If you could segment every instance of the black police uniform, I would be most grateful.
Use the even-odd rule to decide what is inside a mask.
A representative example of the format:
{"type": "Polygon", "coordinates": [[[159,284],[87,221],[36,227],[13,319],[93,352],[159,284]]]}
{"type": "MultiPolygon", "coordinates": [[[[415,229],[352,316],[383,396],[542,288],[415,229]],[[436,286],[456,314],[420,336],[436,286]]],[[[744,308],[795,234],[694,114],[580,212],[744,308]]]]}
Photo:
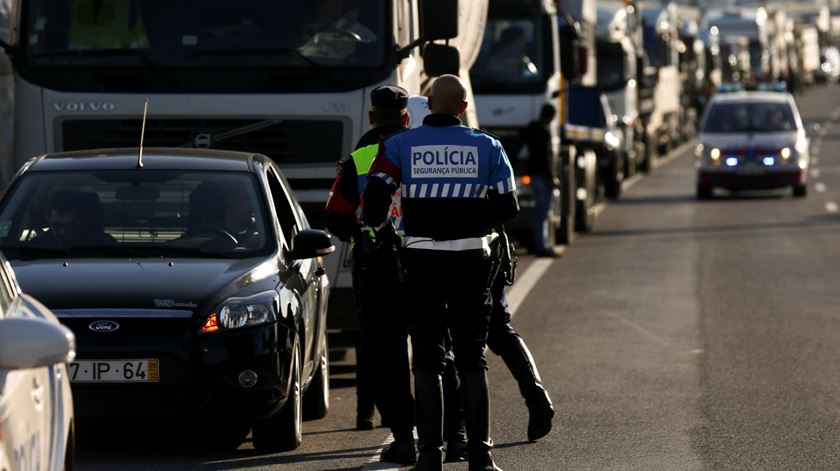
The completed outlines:
{"type": "Polygon", "coordinates": [[[420,449],[417,470],[440,470],[442,454],[442,395],[441,376],[444,365],[446,330],[451,334],[456,364],[465,398],[463,405],[469,443],[470,469],[496,470],[490,453],[488,397],[484,351],[490,314],[489,260],[480,242],[490,229],[515,216],[519,210],[510,163],[497,139],[465,126],[454,115],[431,114],[420,128],[398,133],[385,140],[371,170],[364,194],[366,223],[377,227],[386,217],[391,193],[400,187],[406,238],[402,258],[406,273],[407,293],[404,304],[411,317],[418,433],[420,449]]]}
{"type": "MultiPolygon", "coordinates": [[[[341,240],[353,243],[353,284],[359,318],[360,337],[358,346],[357,375],[358,413],[364,417],[368,395],[372,396],[385,423],[391,428],[396,443],[410,443],[411,459],[400,459],[386,453],[382,457],[406,464],[413,463],[413,449],[414,400],[411,393],[409,364],[407,348],[408,324],[406,317],[397,310],[402,298],[402,274],[398,261],[399,238],[396,233],[380,232],[374,240],[362,229],[356,216],[361,204],[360,198],[367,176],[367,169],[372,161],[381,138],[403,129],[402,125],[383,125],[372,129],[363,135],[351,156],[341,161],[338,174],[327,204],[327,229],[341,240]]],[[[402,88],[386,86],[375,89],[371,94],[372,106],[405,109],[408,95],[402,88]]]]}

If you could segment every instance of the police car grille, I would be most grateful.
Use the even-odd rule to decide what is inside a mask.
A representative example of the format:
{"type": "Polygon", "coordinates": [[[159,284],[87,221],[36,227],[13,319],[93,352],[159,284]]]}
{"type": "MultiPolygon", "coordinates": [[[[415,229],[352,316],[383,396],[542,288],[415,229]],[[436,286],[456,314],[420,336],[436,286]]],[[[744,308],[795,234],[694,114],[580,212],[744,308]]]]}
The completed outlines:
{"type": "MultiPolygon", "coordinates": [[[[145,147],[196,147],[249,152],[265,154],[280,164],[334,163],[343,156],[343,126],[340,121],[314,120],[217,119],[151,119],[146,122],[145,147]]],[[[138,118],[112,120],[66,120],[61,125],[62,135],[56,145],[66,151],[100,148],[125,147],[138,147],[141,122],[138,118]]]]}
{"type": "MultiPolygon", "coordinates": [[[[168,341],[179,338],[183,338],[195,332],[198,328],[192,319],[146,318],[118,318],[110,319],[115,321],[120,325],[117,330],[109,332],[96,332],[90,329],[91,322],[101,319],[95,318],[62,318],[61,322],[73,331],[81,346],[111,343],[119,343],[126,340],[139,341],[147,340],[151,343],[156,343],[162,341],[168,341]]],[[[101,320],[108,319],[104,316],[101,320]]]]}

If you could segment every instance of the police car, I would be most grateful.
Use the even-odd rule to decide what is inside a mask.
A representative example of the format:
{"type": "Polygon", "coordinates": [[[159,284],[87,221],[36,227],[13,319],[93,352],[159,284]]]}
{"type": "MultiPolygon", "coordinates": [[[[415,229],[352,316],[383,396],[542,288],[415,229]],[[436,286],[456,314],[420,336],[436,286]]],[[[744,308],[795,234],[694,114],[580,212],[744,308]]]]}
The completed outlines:
{"type": "Polygon", "coordinates": [[[0,255],[0,470],[7,471],[69,470],[73,468],[73,406],[66,363],[75,357],[75,340],[72,332],[60,324],[50,311],[36,300],[22,293],[6,260],[0,255]]]}
{"type": "Polygon", "coordinates": [[[707,106],[702,122],[696,152],[698,159],[698,167],[696,192],[699,199],[711,198],[716,188],[735,190],[768,189],[791,187],[794,197],[805,197],[807,192],[806,180],[809,161],[809,142],[794,97],[788,93],[781,91],[736,91],[716,94],[707,106]]]}
{"type": "Polygon", "coordinates": [[[48,154],[30,161],[17,175],[0,201],[0,242],[23,287],[52,309],[56,316],[77,335],[79,357],[68,366],[78,419],[93,422],[108,417],[130,418],[147,424],[190,423],[206,429],[206,444],[236,448],[252,428],[254,447],[263,450],[294,449],[301,443],[302,417],[324,417],[329,404],[326,319],[329,284],[320,258],[335,250],[327,233],[312,229],[280,170],[270,158],[256,154],[188,149],[145,149],[141,162],[136,148],[48,154]]]}

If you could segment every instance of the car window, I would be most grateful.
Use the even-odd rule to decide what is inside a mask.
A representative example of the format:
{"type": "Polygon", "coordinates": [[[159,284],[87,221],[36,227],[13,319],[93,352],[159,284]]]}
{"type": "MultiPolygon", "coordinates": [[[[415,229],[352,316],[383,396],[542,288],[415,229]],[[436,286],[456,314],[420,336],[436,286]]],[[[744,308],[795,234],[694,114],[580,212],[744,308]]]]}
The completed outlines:
{"type": "Polygon", "coordinates": [[[798,130],[793,111],[787,102],[756,102],[736,101],[714,103],[708,114],[703,132],[712,133],[751,133],[774,132],[789,132],[798,130]]]}
{"type": "Polygon", "coordinates": [[[0,211],[0,243],[11,259],[15,250],[44,255],[58,252],[63,256],[123,256],[126,250],[140,250],[139,255],[178,255],[242,257],[271,252],[273,248],[266,231],[267,211],[255,175],[245,172],[209,172],[145,170],[141,171],[95,171],[35,172],[27,174],[11,189],[0,211]]]}
{"type": "Polygon", "coordinates": [[[296,232],[301,229],[296,212],[297,208],[292,205],[290,198],[279,176],[273,168],[269,168],[267,178],[269,182],[269,188],[271,192],[277,214],[278,221],[284,240],[289,248],[291,248],[291,242],[296,232]]]}

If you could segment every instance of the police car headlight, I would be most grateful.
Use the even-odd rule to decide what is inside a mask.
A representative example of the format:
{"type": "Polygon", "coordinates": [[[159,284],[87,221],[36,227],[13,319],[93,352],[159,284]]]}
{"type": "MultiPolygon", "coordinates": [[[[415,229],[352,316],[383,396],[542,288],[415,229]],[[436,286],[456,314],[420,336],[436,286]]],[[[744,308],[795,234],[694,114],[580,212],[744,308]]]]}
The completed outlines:
{"type": "Polygon", "coordinates": [[[200,332],[205,333],[267,324],[277,320],[277,312],[279,304],[278,294],[274,291],[261,293],[247,297],[230,298],[219,306],[207,319],[200,332]]]}

